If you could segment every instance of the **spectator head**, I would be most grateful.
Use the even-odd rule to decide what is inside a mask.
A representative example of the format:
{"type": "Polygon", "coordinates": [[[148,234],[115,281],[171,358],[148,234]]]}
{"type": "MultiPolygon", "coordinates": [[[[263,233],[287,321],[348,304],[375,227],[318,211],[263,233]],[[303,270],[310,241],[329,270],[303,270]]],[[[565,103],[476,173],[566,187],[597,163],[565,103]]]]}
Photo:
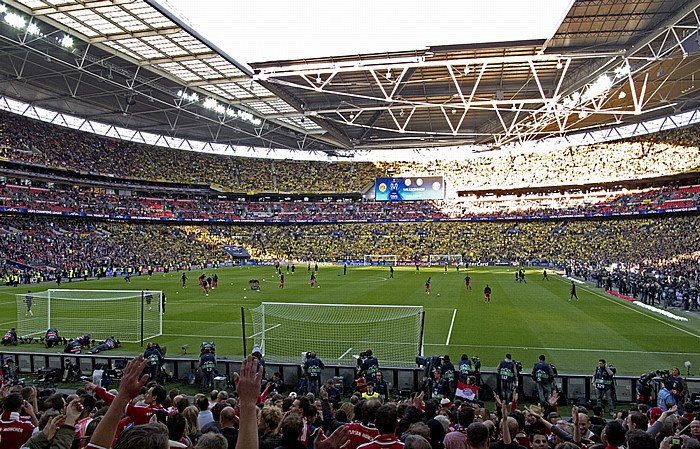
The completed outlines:
{"type": "Polygon", "coordinates": [[[199,410],[201,411],[205,411],[209,409],[209,401],[206,397],[202,395],[202,396],[198,397],[196,401],[196,405],[199,410]]]}
{"type": "Polygon", "coordinates": [[[364,404],[362,408],[362,422],[367,423],[373,423],[376,419],[376,413],[378,409],[382,406],[381,401],[377,399],[372,399],[370,400],[364,401],[364,404]]]}
{"type": "Polygon", "coordinates": [[[410,435],[406,437],[404,449],[432,449],[430,442],[422,436],[413,434],[415,435],[410,435]]]}
{"type": "Polygon", "coordinates": [[[556,424],[561,418],[560,414],[558,412],[554,411],[547,414],[547,421],[548,421],[553,424],[556,424]]]}
{"type": "Polygon", "coordinates": [[[163,386],[156,384],[147,390],[145,402],[150,403],[163,404],[167,397],[167,392],[163,386]]]}
{"type": "Polygon", "coordinates": [[[201,430],[198,420],[199,409],[195,406],[189,406],[185,408],[182,414],[185,418],[187,422],[187,429],[186,431],[187,435],[193,435],[201,430]]]}
{"type": "Polygon", "coordinates": [[[467,436],[468,442],[470,447],[474,449],[483,449],[488,448],[489,444],[489,431],[486,426],[482,423],[471,423],[467,428],[467,436]]]}
{"type": "Polygon", "coordinates": [[[212,416],[215,422],[219,422],[220,420],[220,414],[222,410],[226,407],[228,407],[228,404],[224,402],[218,402],[214,404],[214,405],[211,409],[212,416]]]}
{"type": "Polygon", "coordinates": [[[587,413],[579,413],[579,427],[581,434],[585,439],[589,433],[590,429],[590,421],[588,416],[587,413]]]}
{"type": "Polygon", "coordinates": [[[696,417],[690,424],[690,437],[696,440],[700,440],[700,421],[696,417]]]}
{"type": "Polygon", "coordinates": [[[509,416],[505,419],[507,419],[507,424],[510,435],[512,440],[514,440],[519,430],[519,425],[516,419],[510,416],[509,416]]]}
{"type": "Polygon", "coordinates": [[[276,407],[271,407],[265,406],[261,411],[259,418],[259,429],[264,433],[275,432],[279,426],[282,420],[283,416],[280,408],[276,407]]]}
{"type": "Polygon", "coordinates": [[[449,418],[445,415],[441,414],[438,414],[434,419],[440,423],[443,427],[444,434],[446,434],[449,430],[450,423],[451,423],[449,418]]]}
{"type": "Polygon", "coordinates": [[[66,404],[65,400],[62,394],[58,393],[55,393],[51,395],[44,401],[43,406],[45,410],[50,410],[52,409],[61,412],[65,410],[66,404]]]}
{"type": "Polygon", "coordinates": [[[228,442],[226,438],[221,434],[213,432],[208,432],[200,437],[194,449],[228,449],[228,442]]]}
{"type": "Polygon", "coordinates": [[[648,420],[646,416],[640,412],[636,411],[630,411],[626,419],[627,425],[629,430],[637,429],[645,431],[648,429],[648,420]]]}
{"type": "Polygon", "coordinates": [[[381,405],[376,411],[375,416],[375,425],[381,435],[385,435],[394,433],[398,424],[397,417],[397,410],[394,404],[381,405]]]}
{"type": "Polygon", "coordinates": [[[540,361],[544,362],[545,360],[545,355],[540,355],[539,357],[539,361],[540,361]]]}
{"type": "Polygon", "coordinates": [[[151,424],[141,425],[132,427],[122,432],[113,447],[113,449],[169,449],[168,428],[160,423],[153,423],[151,424]]]}
{"type": "Polygon", "coordinates": [[[640,430],[629,430],[626,436],[628,449],[656,449],[657,445],[655,440],[653,436],[644,431],[640,430]]]}
{"type": "Polygon", "coordinates": [[[625,431],[622,425],[619,421],[614,420],[608,422],[603,430],[602,435],[602,440],[609,446],[615,446],[617,447],[625,445],[625,431]]]}
{"type": "Polygon", "coordinates": [[[442,442],[444,438],[445,433],[443,425],[439,421],[435,419],[431,419],[426,422],[430,430],[431,438],[430,442],[433,447],[441,447],[442,442]]]}
{"type": "Polygon", "coordinates": [[[281,433],[286,441],[293,441],[297,440],[301,434],[303,422],[302,421],[302,416],[294,413],[291,413],[283,418],[280,428],[281,433]]]}
{"type": "Polygon", "coordinates": [[[219,413],[219,422],[222,427],[233,427],[235,420],[235,412],[234,408],[229,406],[225,406],[219,413]]]}
{"type": "Polygon", "coordinates": [[[167,423],[168,432],[170,440],[175,441],[180,441],[185,435],[187,425],[187,421],[183,415],[178,413],[173,415],[168,418],[167,423]]]}
{"type": "Polygon", "coordinates": [[[547,449],[549,446],[547,435],[543,431],[539,429],[534,429],[530,435],[531,449],[547,449]]]}
{"type": "Polygon", "coordinates": [[[467,428],[470,424],[474,422],[474,418],[475,412],[473,408],[468,406],[464,406],[459,409],[457,416],[458,421],[460,428],[467,428]]]}
{"type": "Polygon", "coordinates": [[[11,413],[15,412],[19,412],[24,400],[21,395],[22,394],[16,393],[12,393],[7,396],[4,401],[2,405],[5,412],[11,413]]]}
{"type": "Polygon", "coordinates": [[[417,435],[422,437],[429,441],[430,439],[430,428],[424,422],[421,421],[411,424],[409,431],[411,435],[417,435]]]}

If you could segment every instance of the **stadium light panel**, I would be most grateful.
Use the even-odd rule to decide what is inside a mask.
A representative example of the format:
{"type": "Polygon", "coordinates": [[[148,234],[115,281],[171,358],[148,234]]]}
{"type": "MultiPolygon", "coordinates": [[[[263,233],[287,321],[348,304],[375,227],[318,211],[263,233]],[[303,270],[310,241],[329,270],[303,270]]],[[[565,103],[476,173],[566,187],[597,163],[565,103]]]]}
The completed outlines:
{"type": "Polygon", "coordinates": [[[33,35],[40,35],[41,33],[41,31],[39,27],[33,22],[32,22],[28,24],[27,29],[28,34],[33,35]]]}
{"type": "Polygon", "coordinates": [[[24,28],[26,20],[21,16],[15,13],[10,12],[5,14],[5,21],[11,26],[15,28],[20,29],[24,28]]]}
{"type": "Polygon", "coordinates": [[[61,45],[65,48],[72,48],[74,44],[73,38],[72,37],[68,35],[64,35],[59,41],[61,45]]]}
{"type": "Polygon", "coordinates": [[[7,8],[5,4],[4,3],[0,3],[0,14],[3,14],[7,12],[7,8]]]}

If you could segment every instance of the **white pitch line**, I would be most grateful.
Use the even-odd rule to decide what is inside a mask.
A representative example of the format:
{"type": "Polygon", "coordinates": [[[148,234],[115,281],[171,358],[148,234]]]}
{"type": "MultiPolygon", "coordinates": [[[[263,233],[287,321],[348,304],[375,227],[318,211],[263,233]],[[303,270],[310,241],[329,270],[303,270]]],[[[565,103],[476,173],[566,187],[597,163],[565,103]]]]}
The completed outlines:
{"type": "Polygon", "coordinates": [[[242,323],[240,322],[219,322],[203,321],[181,320],[169,320],[165,319],[164,318],[163,323],[190,323],[197,324],[220,325],[239,325],[242,323]]]}
{"type": "MultiPolygon", "coordinates": [[[[282,325],[280,324],[278,324],[270,328],[265,330],[265,332],[267,332],[276,328],[282,325]]],[[[255,337],[263,334],[262,333],[261,331],[250,336],[251,337],[255,337]]]]}
{"type": "MultiPolygon", "coordinates": [[[[625,308],[648,318],[656,321],[682,332],[692,336],[696,338],[700,339],[700,335],[695,334],[680,327],[676,326],[661,319],[644,312],[638,309],[634,306],[631,306],[621,301],[616,301],[609,298],[604,295],[597,292],[591,290],[587,288],[581,287],[581,289],[587,292],[605,300],[612,303],[625,308]]],[[[561,282],[565,281],[560,280],[561,282]]]]}
{"type": "Polygon", "coordinates": [[[458,309],[454,309],[450,327],[445,345],[449,345],[451,337],[451,335],[455,321],[457,310],[458,309]]]}
{"type": "MultiPolygon", "coordinates": [[[[529,346],[529,347],[520,346],[520,347],[509,345],[487,345],[465,344],[452,344],[452,347],[478,348],[493,349],[511,349],[534,350],[560,351],[563,352],[588,352],[599,353],[603,352],[608,353],[630,353],[647,354],[670,355],[699,356],[700,353],[682,352],[670,352],[652,351],[632,350],[602,349],[580,348],[562,348],[540,347],[529,346]]],[[[432,346],[443,347],[446,345],[435,343],[424,343],[424,346],[432,346]]]]}
{"type": "Polygon", "coordinates": [[[353,348],[352,347],[350,348],[344,353],[339,357],[338,356],[338,360],[340,360],[344,357],[349,353],[350,353],[350,350],[351,352],[353,348]]]}
{"type": "MultiPolygon", "coordinates": [[[[185,337],[202,338],[209,337],[208,335],[198,334],[162,334],[162,336],[167,337],[185,337]]],[[[217,339],[240,339],[243,337],[237,336],[233,336],[215,335],[217,336],[213,336],[217,339]]]]}

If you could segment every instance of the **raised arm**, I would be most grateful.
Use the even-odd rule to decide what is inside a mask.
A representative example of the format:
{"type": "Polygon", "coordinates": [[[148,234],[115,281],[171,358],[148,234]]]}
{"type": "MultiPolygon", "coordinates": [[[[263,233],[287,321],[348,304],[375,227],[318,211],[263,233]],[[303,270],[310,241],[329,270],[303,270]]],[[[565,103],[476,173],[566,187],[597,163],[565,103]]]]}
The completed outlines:
{"type": "Polygon", "coordinates": [[[239,431],[236,449],[245,449],[259,447],[258,437],[257,426],[256,406],[261,385],[262,373],[258,369],[258,360],[252,356],[248,356],[242,363],[240,374],[234,373],[234,380],[239,398],[239,431]]]}
{"type": "Polygon", "coordinates": [[[146,362],[141,354],[128,362],[119,386],[118,393],[101,421],[98,425],[93,434],[89,447],[98,448],[107,448],[111,447],[115,435],[118,422],[123,415],[126,407],[132,399],[140,393],[142,388],[149,379],[148,375],[141,375],[146,366],[146,362]]]}

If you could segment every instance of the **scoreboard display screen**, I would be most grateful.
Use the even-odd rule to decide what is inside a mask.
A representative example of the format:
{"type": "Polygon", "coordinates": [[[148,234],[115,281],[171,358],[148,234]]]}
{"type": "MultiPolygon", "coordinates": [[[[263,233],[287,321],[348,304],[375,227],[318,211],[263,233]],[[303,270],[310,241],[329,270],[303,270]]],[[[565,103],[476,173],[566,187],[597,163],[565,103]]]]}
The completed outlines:
{"type": "Polygon", "coordinates": [[[444,180],[442,176],[418,176],[412,177],[376,178],[375,185],[375,201],[406,201],[421,200],[444,199],[444,180]]]}

